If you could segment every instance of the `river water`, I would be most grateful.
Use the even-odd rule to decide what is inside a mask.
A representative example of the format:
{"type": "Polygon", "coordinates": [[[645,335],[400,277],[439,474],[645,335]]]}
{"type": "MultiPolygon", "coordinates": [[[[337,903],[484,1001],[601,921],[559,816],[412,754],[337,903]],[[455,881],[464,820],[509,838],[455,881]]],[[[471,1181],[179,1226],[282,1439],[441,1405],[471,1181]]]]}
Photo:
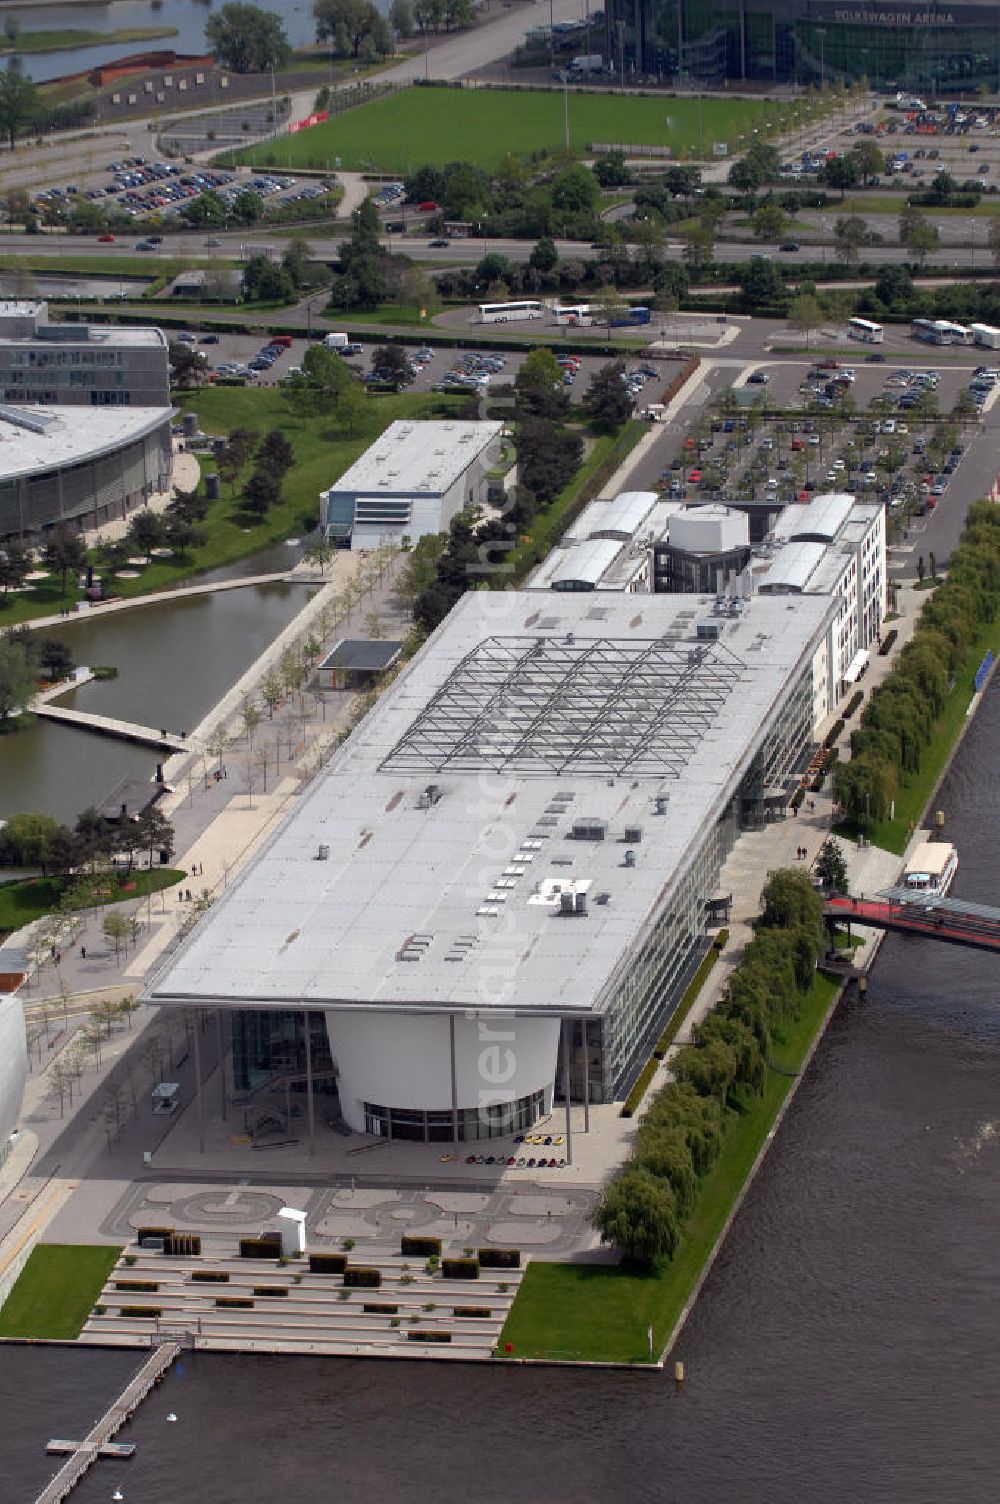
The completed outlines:
{"type": "MultiPolygon", "coordinates": [[[[212,11],[212,0],[169,0],[169,4],[146,0],[113,0],[109,3],[88,3],[15,5],[2,7],[0,22],[11,16],[19,20],[22,31],[62,30],[70,28],[109,33],[127,28],[174,27],[178,34],[172,37],[24,55],[24,71],[38,82],[87,69],[147,49],[169,49],[181,54],[200,55],[206,51],[204,26],[212,11]]],[[[296,48],[310,45],[316,41],[312,4],[275,0],[260,7],[279,14],[290,44],[296,48]]],[[[388,9],[388,0],[382,0],[378,9],[388,9]]]]}
{"type": "MultiPolygon", "coordinates": [[[[680,1396],[667,1377],[618,1373],[391,1362],[189,1355],[122,1434],[139,1444],[123,1475],[100,1463],[73,1498],[81,1504],[107,1500],[120,1477],[129,1504],[286,1504],[508,1504],[619,1504],[994,1504],[1000,1470],[1000,1300],[1000,1040],[996,958],[929,942],[889,937],[875,966],[867,1000],[840,1008],[679,1343],[689,1378],[680,1396]]],[[[0,1348],[0,1401],[11,1443],[7,1498],[21,1500],[45,1470],[40,1451],[49,1434],[68,1434],[86,1385],[94,1408],[120,1377],[120,1356],[0,1348]]],[[[955,895],[995,900],[1000,791],[991,771],[1000,735],[1000,691],[992,690],[938,802],[962,854],[955,895]]]]}
{"type": "MultiPolygon", "coordinates": [[[[174,731],[192,729],[308,601],[309,591],[302,586],[277,583],[182,599],[101,618],[97,616],[45,634],[63,638],[80,665],[107,664],[118,668],[117,679],[91,683],[59,699],[62,705],[174,731]]],[[[0,818],[28,810],[44,810],[69,821],[87,805],[102,801],[124,776],[153,777],[157,757],[151,749],[40,720],[27,730],[0,737],[0,818]]],[[[296,556],[283,544],[252,561],[256,572],[290,566],[296,556]]],[[[228,578],[247,569],[247,560],[217,573],[228,578]]]]}

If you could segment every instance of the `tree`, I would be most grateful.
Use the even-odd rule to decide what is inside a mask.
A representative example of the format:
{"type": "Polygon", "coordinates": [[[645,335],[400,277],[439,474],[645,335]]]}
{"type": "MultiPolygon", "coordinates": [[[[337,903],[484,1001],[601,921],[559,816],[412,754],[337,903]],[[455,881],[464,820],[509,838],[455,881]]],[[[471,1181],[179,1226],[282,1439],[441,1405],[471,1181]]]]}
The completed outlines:
{"type": "Polygon", "coordinates": [[[268,719],[273,719],[275,709],[280,705],[283,694],[283,687],[281,679],[277,672],[272,667],[267,673],[261,687],[261,697],[268,711],[268,719]]]}
{"type": "Polygon", "coordinates": [[[913,227],[909,234],[907,246],[921,264],[925,261],[928,253],[938,248],[940,244],[940,234],[937,226],[927,220],[913,227]]]}
{"type": "Polygon", "coordinates": [[[57,638],[43,638],[36,648],[38,664],[47,679],[54,682],[67,678],[74,670],[74,660],[72,652],[65,642],[57,638]]]}
{"type": "Polygon", "coordinates": [[[16,539],[8,539],[0,549],[0,584],[5,596],[11,588],[17,589],[24,585],[30,568],[30,554],[25,545],[16,539]]]}
{"type": "Polygon", "coordinates": [[[44,868],[47,862],[50,845],[58,827],[56,820],[46,813],[26,812],[10,815],[0,833],[0,851],[3,863],[10,866],[44,868]]]}
{"type": "Polygon", "coordinates": [[[397,35],[404,40],[408,39],[413,35],[416,25],[412,0],[392,0],[389,10],[389,19],[397,35]]]}
{"type": "Polygon", "coordinates": [[[851,155],[856,161],[863,183],[867,187],[872,177],[880,175],[885,169],[885,160],[882,152],[874,140],[862,139],[857,145],[852,148],[851,155]]]}
{"type": "Polygon", "coordinates": [[[205,27],[206,42],[218,61],[238,73],[262,72],[272,68],[280,68],[288,60],[291,50],[279,17],[252,4],[232,0],[208,18],[205,27]]]}
{"type": "Polygon", "coordinates": [[[255,701],[246,694],[240,702],[240,713],[248,745],[252,748],[255,736],[262,718],[261,712],[255,701]]]}
{"type": "Polygon", "coordinates": [[[837,840],[831,837],[826,840],[817,857],[815,864],[815,873],[827,890],[840,894],[847,894],[849,885],[846,863],[841,845],[837,840]]]}
{"type": "Polygon", "coordinates": [[[114,944],[116,960],[119,959],[122,945],[127,939],[129,931],[127,918],[120,909],[112,908],[102,917],[102,931],[106,939],[114,944]]]}
{"type": "Polygon", "coordinates": [[[769,244],[780,237],[784,232],[788,219],[778,204],[769,202],[761,205],[752,216],[752,224],[754,233],[757,238],[769,244]]]}
{"type": "Polygon", "coordinates": [[[1000,216],[990,216],[988,223],[988,245],[996,267],[1000,268],[1000,216]]]}
{"type": "Polygon", "coordinates": [[[626,186],[632,181],[632,175],[623,152],[611,151],[597,158],[592,167],[593,174],[602,188],[608,188],[626,186]]]}
{"type": "Polygon", "coordinates": [[[256,454],[256,466],[280,480],[294,464],[294,449],[281,430],[270,430],[261,442],[256,454]]]}
{"type": "Polygon", "coordinates": [[[246,483],[243,494],[249,511],[261,518],[281,499],[281,479],[267,470],[258,467],[253,472],[246,483]]]}
{"type": "Polygon", "coordinates": [[[398,390],[412,382],[413,376],[408,355],[402,345],[384,344],[377,347],[372,353],[371,372],[373,379],[380,383],[398,390]]]}
{"type": "Polygon", "coordinates": [[[549,236],[545,235],[538,240],[533,248],[529,257],[529,265],[533,267],[538,271],[544,273],[552,271],[558,263],[558,252],[554,240],[549,236]]]}
{"type": "Polygon", "coordinates": [[[681,233],[683,259],[688,268],[696,275],[703,273],[712,263],[714,254],[715,232],[711,224],[702,218],[695,223],[686,227],[681,233]]]}
{"type": "Polygon", "coordinates": [[[769,306],[779,305],[785,300],[785,286],[778,268],[770,260],[755,258],[739,267],[738,278],[742,291],[742,303],[748,312],[754,312],[769,306]]]}
{"type": "Polygon", "coordinates": [[[154,866],[156,852],[166,853],[167,861],[174,853],[174,826],[156,804],[150,804],[140,814],[136,822],[136,838],[147,856],[150,869],[154,866]]]}
{"type": "Polygon", "coordinates": [[[126,540],[129,548],[144,556],[148,556],[163,540],[164,526],[160,516],[147,508],[144,508],[133,515],[127,531],[126,540]]]}
{"type": "Polygon", "coordinates": [[[284,265],[275,262],[265,255],[259,254],[250,257],[244,267],[242,279],[242,287],[245,298],[250,301],[273,303],[284,303],[292,300],[296,290],[292,277],[284,265]]]}
{"type": "MultiPolygon", "coordinates": [[[[905,265],[891,264],[880,269],[874,285],[874,293],[885,306],[908,305],[914,294],[914,284],[911,276],[905,265]]],[[[991,218],[990,226],[995,222],[991,218]]]]}
{"type": "Polygon", "coordinates": [[[86,552],[83,540],[79,534],[71,530],[64,524],[58,524],[47,537],[42,556],[44,565],[50,572],[59,572],[61,593],[65,595],[69,573],[78,572],[83,569],[86,563],[86,552]]]}
{"type": "Polygon", "coordinates": [[[313,8],[317,41],[330,43],[332,52],[357,57],[367,50],[375,55],[384,55],[393,50],[393,38],[376,6],[368,0],[315,0],[313,8]]]}
{"type": "Polygon", "coordinates": [[[171,385],[183,389],[199,386],[206,375],[206,359],[203,352],[182,343],[170,343],[168,347],[171,385]]]}
{"type": "Polygon", "coordinates": [[[806,337],[806,348],[809,348],[811,333],[823,324],[823,310],[818,300],[814,295],[803,292],[794,298],[789,309],[789,322],[806,337]]]}
{"type": "Polygon", "coordinates": [[[38,116],[41,108],[35,83],[25,76],[19,60],[11,57],[5,70],[0,73],[0,131],[6,132],[11,149],[15,146],[17,135],[32,127],[38,116]]]}
{"type": "Polygon", "coordinates": [[[834,227],[834,248],[836,257],[849,265],[858,262],[861,248],[869,244],[871,239],[871,232],[865,220],[856,215],[838,217],[834,227]]]}
{"type": "Polygon", "coordinates": [[[287,380],[285,387],[286,398],[293,412],[318,415],[332,412],[344,390],[353,383],[352,372],[342,358],[334,351],[318,344],[309,346],[303,357],[301,371],[287,380]]]}
{"type": "Polygon", "coordinates": [[[600,367],[593,376],[584,401],[585,409],[594,422],[606,430],[617,428],[631,415],[632,403],[625,381],[625,367],[623,361],[611,361],[600,367]]]}
{"type": "MultiPolygon", "coordinates": [[[[226,447],[216,461],[217,468],[222,478],[233,488],[236,481],[248,462],[256,447],[258,436],[251,430],[239,427],[232,430],[227,440],[226,447]]],[[[309,349],[306,353],[306,360],[313,351],[309,349]]]]}
{"type": "Polygon", "coordinates": [[[193,228],[210,228],[223,225],[226,218],[226,207],[218,193],[211,189],[184,203],[180,211],[181,217],[193,228]]]}
{"type": "MultiPolygon", "coordinates": [[[[256,224],[262,217],[265,206],[263,196],[249,188],[243,188],[233,198],[230,208],[230,214],[234,222],[239,225],[249,225],[256,224]]],[[[192,202],[192,207],[198,203],[197,199],[192,202]]]]}
{"type": "Polygon", "coordinates": [[[826,163],[823,172],[823,178],[827,185],[840,190],[842,202],[845,195],[846,190],[856,186],[861,175],[859,164],[853,156],[849,154],[844,156],[836,157],[826,163]]]}
{"type": "Polygon", "coordinates": [[[509,278],[511,274],[511,267],[508,258],[496,252],[489,252],[480,259],[475,268],[474,273],[476,281],[491,286],[509,278]]]}
{"type": "Polygon", "coordinates": [[[562,369],[551,350],[538,346],[528,354],[518,371],[514,381],[518,417],[527,416],[542,417],[552,420],[562,420],[568,411],[569,399],[564,383],[562,369]]]}
{"type": "Polygon", "coordinates": [[[672,1257],[677,1245],[679,1234],[676,1198],[668,1185],[638,1166],[631,1165],[605,1188],[592,1214],[592,1224],[599,1233],[602,1241],[617,1246],[626,1262],[650,1268],[661,1256],[672,1257]]]}

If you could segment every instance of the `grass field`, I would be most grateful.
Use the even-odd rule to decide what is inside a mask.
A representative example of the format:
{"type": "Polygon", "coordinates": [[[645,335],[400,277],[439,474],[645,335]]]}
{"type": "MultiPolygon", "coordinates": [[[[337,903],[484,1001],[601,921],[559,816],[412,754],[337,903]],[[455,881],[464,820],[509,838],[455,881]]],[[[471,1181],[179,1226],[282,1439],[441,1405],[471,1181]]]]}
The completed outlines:
{"type": "MultiPolygon", "coordinates": [[[[14,882],[0,886],[0,934],[13,931],[57,909],[67,884],[65,879],[58,877],[47,877],[14,882]]],[[[104,898],[95,901],[99,903],[111,904],[155,893],[174,885],[187,874],[183,871],[162,866],[133,872],[127,880],[127,888],[116,882],[104,898]]]]}
{"type": "Polygon", "coordinates": [[[648,1327],[653,1326],[653,1354],[658,1357],[689,1298],[781,1106],[791,1090],[799,1068],[818,1031],[840,983],[818,974],[798,1018],[772,1046],[772,1062],[763,1097],[752,1101],[727,1132],[719,1160],[702,1183],[695,1211],[688,1221],[676,1257],[648,1275],[614,1266],[531,1262],[501,1336],[500,1352],[508,1342],[513,1348],[512,1357],[564,1358],[578,1361],[649,1362],[648,1327]]]}
{"type": "Polygon", "coordinates": [[[0,1313],[0,1338],[25,1337],[72,1340],[78,1336],[121,1251],[120,1247],[77,1245],[42,1244],[34,1249],[0,1313]]]}
{"type": "MultiPolygon", "coordinates": [[[[338,156],[344,169],[406,173],[422,165],[467,160],[491,170],[508,153],[522,155],[564,146],[563,98],[560,91],[518,92],[484,89],[445,90],[413,88],[361,106],[325,123],[235,155],[236,161],[284,167],[328,167],[338,156]]],[[[765,101],[664,99],[598,94],[570,94],[568,103],[571,145],[584,151],[594,142],[670,146],[677,157],[698,150],[700,108],[702,147],[709,153],[714,142],[727,142],[734,151],[740,135],[777,117],[777,107],[765,101]]]]}
{"type": "Polygon", "coordinates": [[[177,28],[170,26],[124,28],[109,32],[74,28],[43,30],[24,30],[18,33],[16,44],[0,46],[0,55],[34,54],[107,45],[113,43],[142,42],[176,36],[177,28]]]}

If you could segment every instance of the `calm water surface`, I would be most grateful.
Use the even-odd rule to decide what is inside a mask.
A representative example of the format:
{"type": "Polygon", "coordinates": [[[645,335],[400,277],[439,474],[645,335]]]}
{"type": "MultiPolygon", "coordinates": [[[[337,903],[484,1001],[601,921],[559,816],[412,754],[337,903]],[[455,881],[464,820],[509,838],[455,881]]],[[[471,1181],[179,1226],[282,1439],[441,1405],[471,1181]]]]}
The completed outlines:
{"type": "MultiPolygon", "coordinates": [[[[993,1504],[1000,1491],[1000,1135],[1000,978],[995,957],[890,937],[877,961],[867,1004],[850,1003],[836,1017],[679,1345],[690,1376],[680,1397],[665,1377],[433,1364],[191,1356],[143,1406],[127,1435],[140,1447],[122,1482],[129,1504],[329,1504],[503,1504],[513,1498],[539,1504],[804,1504],[993,1504]]],[[[0,1399],[10,1451],[11,1499],[27,1498],[46,1436],[72,1428],[83,1384],[109,1388],[115,1356],[0,1349],[0,1399]]],[[[1000,891],[995,854],[1000,828],[1000,790],[991,772],[1000,738],[1000,696],[994,689],[939,800],[962,856],[955,894],[989,901],[1000,891]]],[[[108,1500],[118,1477],[103,1463],[82,1485],[73,1504],[108,1500]]]]}
{"type": "MultiPolygon", "coordinates": [[[[137,609],[114,616],[83,621],[47,635],[63,637],[79,664],[110,664],[118,667],[118,679],[91,683],[61,699],[67,706],[177,731],[192,729],[309,599],[308,587],[275,584],[222,592],[137,609]]],[[[0,738],[0,817],[24,810],[46,809],[61,819],[70,819],[89,804],[102,800],[123,776],[152,777],[157,758],[153,750],[39,720],[31,729],[0,738]]]]}

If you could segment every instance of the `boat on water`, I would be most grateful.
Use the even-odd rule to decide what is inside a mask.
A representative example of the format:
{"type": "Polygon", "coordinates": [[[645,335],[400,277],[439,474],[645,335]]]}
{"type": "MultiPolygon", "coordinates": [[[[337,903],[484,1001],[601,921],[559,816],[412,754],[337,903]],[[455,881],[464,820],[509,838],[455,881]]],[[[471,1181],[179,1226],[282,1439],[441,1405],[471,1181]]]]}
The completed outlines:
{"type": "Polygon", "coordinates": [[[916,846],[906,864],[900,884],[909,893],[932,897],[942,897],[948,893],[957,871],[958,857],[956,848],[948,842],[923,842],[916,846]]]}

